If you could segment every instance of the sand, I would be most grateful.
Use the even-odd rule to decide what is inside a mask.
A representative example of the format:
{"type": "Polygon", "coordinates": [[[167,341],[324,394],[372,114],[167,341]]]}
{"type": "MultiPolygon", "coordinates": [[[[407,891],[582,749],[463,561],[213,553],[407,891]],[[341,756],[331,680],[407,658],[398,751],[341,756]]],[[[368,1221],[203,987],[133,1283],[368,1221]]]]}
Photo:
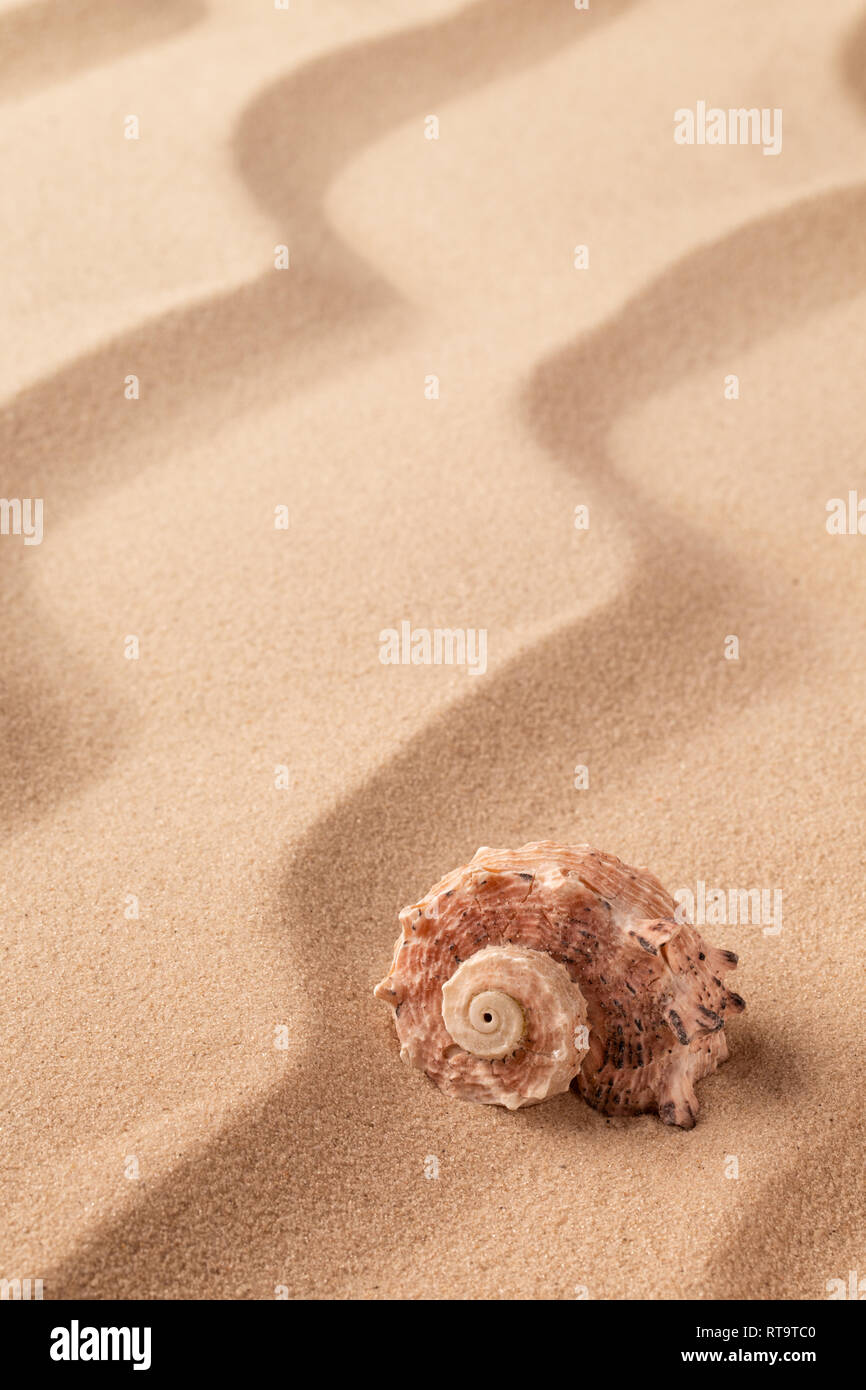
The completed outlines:
{"type": "Polygon", "coordinates": [[[46,1298],[826,1298],[828,1281],[866,1273],[863,1227],[864,635],[866,537],[828,534],[826,503],[864,485],[866,19],[861,0],[697,6],[687,0],[594,0],[587,14],[564,0],[293,0],[285,13],[263,0],[81,0],[63,5],[0,5],[0,138],[7,198],[0,417],[3,497],[44,499],[43,544],[2,534],[2,1030],[4,1046],[0,1276],[43,1278],[46,1298]],[[398,910],[478,848],[544,838],[591,843],[652,869],[667,886],[782,890],[784,926],[706,925],[707,938],[740,954],[733,982],[749,1006],[730,1026],[731,1062],[698,1086],[702,1114],[693,1132],[598,1115],[572,1094],[517,1113],[453,1102],[400,1062],[390,1013],[371,993],[390,961],[398,910]],[[673,111],[701,102],[784,110],[783,151],[674,144],[673,111]],[[488,670],[381,664],[378,634],[401,623],[487,630],[488,670]]]}

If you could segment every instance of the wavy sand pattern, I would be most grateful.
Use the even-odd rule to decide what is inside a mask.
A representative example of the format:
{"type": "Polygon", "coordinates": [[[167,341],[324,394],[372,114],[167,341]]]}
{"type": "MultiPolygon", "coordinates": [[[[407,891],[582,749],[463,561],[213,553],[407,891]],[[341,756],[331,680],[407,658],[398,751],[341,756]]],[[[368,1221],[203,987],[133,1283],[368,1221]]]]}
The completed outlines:
{"type": "MultiPolygon", "coordinates": [[[[45,497],[43,546],[0,536],[3,596],[4,1029],[13,1041],[2,1136],[5,1230],[0,1273],[44,1276],[47,1297],[295,1297],[590,1297],[824,1297],[827,1280],[863,1270],[860,818],[863,786],[862,538],[827,536],[824,505],[862,478],[862,316],[866,298],[866,186],[855,154],[865,125],[864,15],[840,2],[795,25],[782,4],[729,6],[717,29],[675,0],[596,5],[585,15],[562,3],[416,5],[296,4],[289,15],[221,2],[154,7],[150,19],[106,24],[103,3],[74,6],[45,65],[35,50],[40,6],[0,11],[11,37],[4,119],[104,100],[99,71],[118,95],[105,120],[141,106],[148,140],[124,197],[107,195],[102,145],[65,168],[47,142],[22,153],[92,208],[68,236],[105,238],[105,268],[65,360],[3,399],[3,495],[45,497]],[[389,1018],[370,992],[389,960],[397,909],[478,846],[545,837],[591,841],[651,867],[671,889],[695,883],[784,889],[785,928],[707,927],[711,940],[738,950],[747,1013],[731,1025],[731,1063],[700,1086],[701,1122],[687,1135],[643,1118],[607,1121],[570,1095],[516,1115],[451,1103],[400,1064],[389,1018]],[[786,145],[778,160],[751,149],[677,149],[670,138],[674,107],[729,98],[785,107],[786,145]],[[400,620],[489,629],[487,674],[379,666],[377,632],[400,620]],[[168,248],[147,270],[171,308],[134,312],[123,334],[93,332],[127,285],[110,252],[117,233],[168,248]],[[177,181],[188,181],[200,247],[168,251],[177,181]],[[159,112],[184,82],[194,112],[180,134],[159,112]],[[292,245],[290,272],[270,270],[275,242],[292,245]],[[591,242],[591,271],[571,269],[573,244],[591,242]],[[226,212],[215,227],[208,179],[218,181],[226,212]],[[591,506],[585,536],[570,525],[576,502],[591,506]],[[726,634],[740,635],[741,661],[721,659],[726,634]],[[141,635],[141,661],[123,661],[127,633],[141,635]],[[429,371],[442,375],[442,400],[422,397],[429,371]],[[573,789],[577,761],[591,766],[591,791],[573,789]],[[141,376],[141,401],[122,398],[129,371],[141,376]],[[741,400],[723,400],[726,373],[740,375],[741,400]],[[271,529],[279,502],[290,504],[290,531],[271,529]],[[290,791],[273,789],[276,763],[290,766],[290,791]],[[217,136],[203,113],[223,89],[217,136]],[[439,142],[422,138],[429,112],[441,118],[439,142]],[[438,1155],[440,1179],[424,1180],[426,1155],[438,1155]]],[[[38,322],[11,300],[27,363],[60,308],[47,297],[38,322]]],[[[14,269],[37,287],[42,228],[32,226],[32,260],[14,269]]]]}

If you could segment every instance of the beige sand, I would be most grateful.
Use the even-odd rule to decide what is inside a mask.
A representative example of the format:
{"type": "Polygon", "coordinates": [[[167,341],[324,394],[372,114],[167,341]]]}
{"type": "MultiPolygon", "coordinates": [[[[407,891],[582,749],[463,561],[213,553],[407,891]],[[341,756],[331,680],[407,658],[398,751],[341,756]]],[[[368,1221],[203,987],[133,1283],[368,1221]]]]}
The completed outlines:
{"type": "Polygon", "coordinates": [[[827,1281],[866,1271],[863,1225],[864,637],[866,538],[826,533],[826,500],[864,489],[866,18],[861,0],[791,7],[789,1],[597,0],[582,14],[566,0],[293,0],[287,13],[262,0],[81,0],[61,6],[3,1],[0,11],[0,136],[6,200],[0,424],[3,497],[45,499],[43,545],[0,535],[4,776],[2,780],[2,1277],[43,1277],[46,1297],[410,1297],[826,1297],[827,1281]],[[747,1013],[731,1025],[732,1061],[700,1086],[701,1121],[689,1134],[651,1118],[607,1121],[570,1094],[518,1114],[452,1102],[400,1063],[390,1016],[370,993],[389,963],[398,909],[478,848],[548,838],[594,843],[681,885],[783,889],[784,930],[707,925],[707,938],[738,951],[747,1013]],[[674,145],[673,110],[699,102],[784,109],[784,151],[674,145]],[[378,632],[400,623],[488,629],[488,672],[379,664],[378,632]],[[575,764],[590,766],[590,790],[573,788],[575,764]],[[590,246],[590,269],[573,269],[575,244],[590,246]],[[140,117],[140,140],[123,139],[126,115],[140,117]],[[279,243],[290,246],[291,269],[272,268],[279,243]],[[574,530],[577,505],[590,506],[590,530],[574,530]],[[740,661],[722,657],[729,634],[740,637],[740,661]]]}

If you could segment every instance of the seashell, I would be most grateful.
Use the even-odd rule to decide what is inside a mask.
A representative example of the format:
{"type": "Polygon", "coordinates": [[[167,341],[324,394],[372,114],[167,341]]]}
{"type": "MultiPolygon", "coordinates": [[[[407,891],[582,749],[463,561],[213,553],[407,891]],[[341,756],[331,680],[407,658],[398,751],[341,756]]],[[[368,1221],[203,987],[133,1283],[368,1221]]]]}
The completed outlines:
{"type": "Polygon", "coordinates": [[[517,1108],[573,1088],[594,1108],[609,1116],[656,1112],[666,1124],[692,1128],[699,1109],[693,1086],[727,1059],[725,1019],[746,1007],[740,996],[726,988],[721,977],[738,963],[735,953],[707,945],[693,926],[675,921],[675,902],[653,875],[588,846],[538,842],[513,850],[479,849],[470,863],[445,876],[422,900],[400,912],[401,931],[390,972],[373,993],[392,1006],[403,1060],[424,1071],[448,1096],[517,1108]]]}

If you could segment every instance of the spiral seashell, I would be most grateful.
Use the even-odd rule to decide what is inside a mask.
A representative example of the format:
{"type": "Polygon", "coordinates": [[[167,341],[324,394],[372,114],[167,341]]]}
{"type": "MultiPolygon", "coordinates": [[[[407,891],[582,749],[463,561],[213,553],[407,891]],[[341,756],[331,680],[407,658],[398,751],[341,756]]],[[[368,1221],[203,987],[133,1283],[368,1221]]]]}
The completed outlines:
{"type": "Polygon", "coordinates": [[[566,968],[544,953],[507,945],[485,947],[460,964],[442,988],[442,1021],[450,1042],[442,1056],[438,1051],[424,1059],[424,1068],[446,1092],[461,1094],[470,1084],[474,1089],[473,1098],[514,1108],[539,1101],[569,1088],[587,1048],[578,1046],[586,1026],[586,1003],[566,968]]]}
{"type": "Polygon", "coordinates": [[[515,851],[480,848],[470,863],[446,876],[418,903],[404,909],[390,973],[374,992],[393,1007],[402,1056],[451,1096],[515,1108],[542,1100],[572,1086],[593,1107],[610,1116],[656,1111],[665,1123],[691,1129],[699,1111],[693,1085],[726,1060],[725,1018],[745,1008],[742,998],[724,986],[721,976],[737,964],[735,954],[707,945],[693,926],[675,921],[675,902],[652,875],[591,847],[539,842],[515,851]]]}
{"type": "MultiPolygon", "coordinates": [[[[515,1051],[526,1035],[527,1023],[525,1010],[513,995],[504,991],[513,986],[510,981],[501,978],[515,962],[515,949],[489,947],[462,964],[442,989],[442,1011],[445,1027],[452,1039],[466,1052],[485,1059],[502,1059],[515,1051]]],[[[530,957],[527,953],[517,959],[528,962],[530,957]]]]}

